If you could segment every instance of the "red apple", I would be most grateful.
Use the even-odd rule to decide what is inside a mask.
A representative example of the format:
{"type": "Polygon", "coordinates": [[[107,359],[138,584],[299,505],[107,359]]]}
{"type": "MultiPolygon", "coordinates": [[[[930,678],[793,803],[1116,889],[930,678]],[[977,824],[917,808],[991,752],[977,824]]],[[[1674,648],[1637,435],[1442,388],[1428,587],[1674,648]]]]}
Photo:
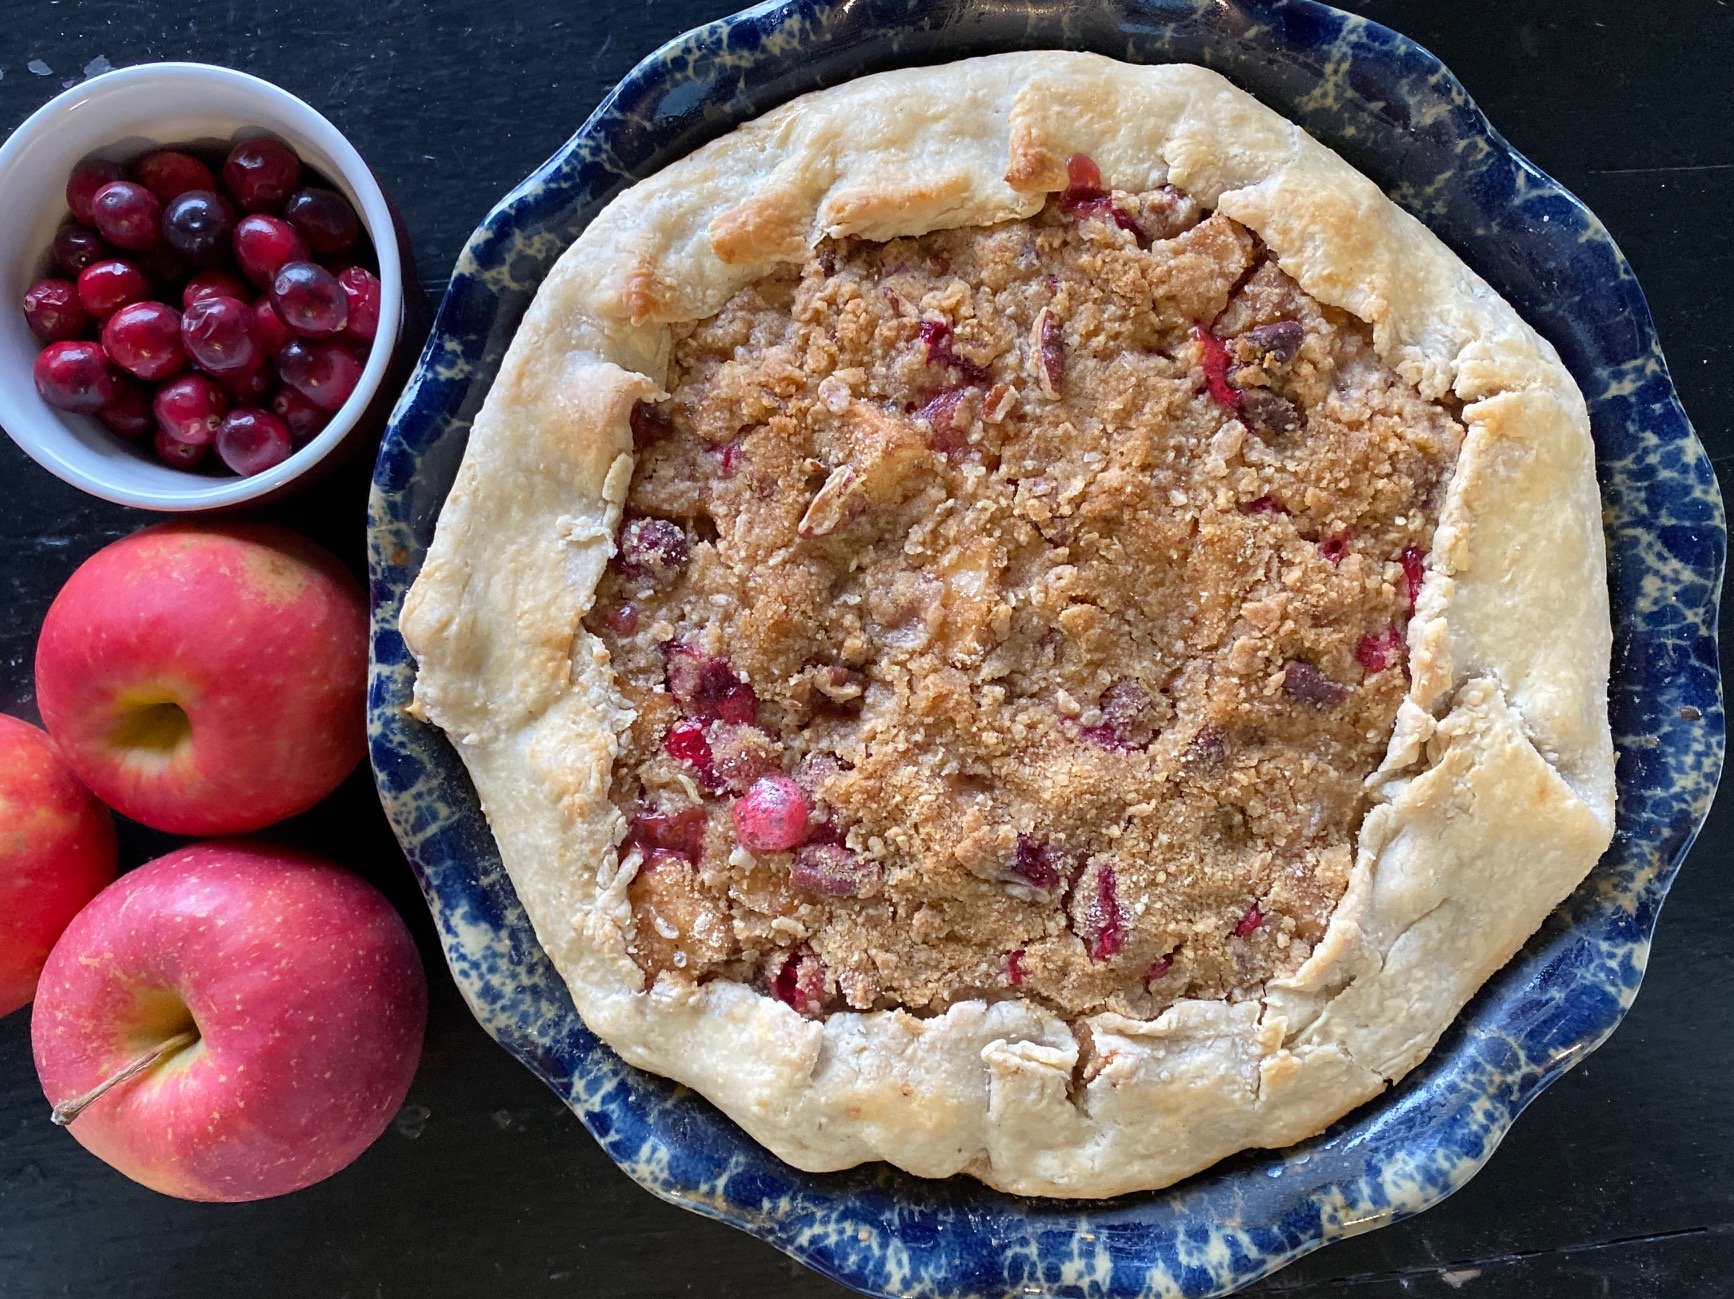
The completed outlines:
{"type": "Polygon", "coordinates": [[[169,523],[146,529],[98,551],[77,570],[55,598],[41,632],[35,666],[38,702],[45,724],[84,783],[109,806],[153,828],[186,835],[230,834],[260,828],[312,807],[336,787],[364,754],[367,618],[363,592],[333,555],[286,529],[269,525],[169,523]]]}
{"type": "Polygon", "coordinates": [[[76,916],[47,960],[31,1017],[34,1058],[47,1097],[79,1143],[132,1179],[163,1193],[196,1200],[239,1201],[285,1194],[328,1177],[353,1161],[387,1126],[404,1101],[418,1062],[426,1012],[426,986],[416,947],[401,918],[371,884],[311,854],[237,839],[186,846],[123,876],[76,916]],[[86,1095],[119,1075],[123,1076],[93,1100],[86,1095]]]}
{"type": "Polygon", "coordinates": [[[42,965],[67,923],[116,875],[117,849],[112,817],[74,777],[47,734],[22,720],[0,714],[0,1015],[8,1014],[31,1002],[42,965]]]}

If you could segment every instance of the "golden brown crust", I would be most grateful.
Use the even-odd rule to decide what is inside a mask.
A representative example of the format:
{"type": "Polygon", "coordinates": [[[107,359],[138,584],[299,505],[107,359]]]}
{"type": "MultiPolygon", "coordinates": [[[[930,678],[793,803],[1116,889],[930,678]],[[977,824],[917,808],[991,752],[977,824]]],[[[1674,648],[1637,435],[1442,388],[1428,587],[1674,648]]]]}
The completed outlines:
{"type": "Polygon", "coordinates": [[[481,414],[423,571],[405,604],[402,629],[421,665],[417,700],[465,756],[519,894],[588,1025],[632,1062],[694,1085],[783,1158],[816,1170],[882,1157],[924,1176],[965,1171],[1013,1192],[1092,1196],[1163,1185],[1248,1145],[1283,1145],[1315,1131],[1416,1064],[1472,993],[1591,867],[1612,833],[1612,751],[1605,710],[1609,632],[1598,496],[1584,403],[1551,348],[1436,239],[1336,156],[1215,74],[1191,66],[1135,67],[1088,55],[1033,52],[873,76],[793,102],[634,187],[602,213],[554,270],[527,316],[481,414]],[[618,733],[632,722],[598,643],[582,629],[631,473],[629,409],[665,383],[670,321],[709,317],[742,286],[830,234],[880,239],[1031,214],[1075,151],[1090,154],[1115,189],[1138,192],[1169,182],[1253,230],[1309,295],[1368,322],[1379,357],[1431,399],[1459,402],[1467,432],[1408,639],[1414,676],[1373,791],[1344,898],[1306,964],[1253,1001],[1180,1001],[1150,1021],[1100,1013],[1073,1027],[1027,1001],[963,1001],[928,1019],[888,1010],[811,1020],[735,981],[645,988],[628,951],[635,856],[617,853],[625,825],[607,798],[618,733]]]}

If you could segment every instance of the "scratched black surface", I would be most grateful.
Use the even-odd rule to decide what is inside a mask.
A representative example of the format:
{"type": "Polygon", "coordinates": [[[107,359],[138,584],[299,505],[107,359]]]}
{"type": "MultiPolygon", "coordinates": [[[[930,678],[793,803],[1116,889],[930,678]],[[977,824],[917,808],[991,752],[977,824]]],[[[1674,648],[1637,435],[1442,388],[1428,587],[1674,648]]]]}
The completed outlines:
{"type": "MultiPolygon", "coordinates": [[[[340,857],[384,886],[419,926],[434,986],[427,1054],[405,1111],[358,1164],[322,1185],[286,1199],[246,1206],[191,1206],[144,1192],[84,1153],[48,1120],[28,1056],[27,1014],[0,1019],[0,1295],[130,1299],[164,1296],[744,1296],[807,1299],[844,1293],[749,1238],[657,1202],[620,1175],[540,1084],[483,1036],[458,1000],[364,774],[282,834],[340,857]]],[[[1535,1103],[1484,1173],[1450,1201],[1413,1221],[1320,1251],[1254,1291],[1291,1296],[1699,1296],[1734,1292],[1734,1147],[1724,1137],[1734,1088],[1724,1046],[1733,1036],[1734,812],[1719,808],[1672,894],[1638,1005],[1613,1041],[1535,1103]]],[[[369,158],[406,216],[430,295],[489,204],[558,145],[633,62],[671,35],[723,12],[727,0],[528,0],[512,3],[309,0],[219,4],[0,0],[0,129],[8,129],[62,87],[111,65],[184,57],[247,68],[285,85],[329,113],[369,158]]],[[[1733,13],[1724,0],[1632,4],[1627,0],[1460,0],[1450,5],[1374,0],[1350,6],[1419,38],[1448,62],[1511,141],[1588,201],[1619,238],[1648,291],[1687,407],[1721,471],[1734,468],[1734,334],[1728,326],[1734,287],[1733,13]]],[[[60,583],[86,554],[146,521],[59,484],[0,441],[0,709],[32,715],[30,664],[40,616],[60,583]]],[[[359,563],[366,464],[362,463],[276,512],[359,563]]],[[[127,864],[143,861],[168,841],[129,829],[127,864]]],[[[0,220],[19,198],[0,194],[0,220]]]]}

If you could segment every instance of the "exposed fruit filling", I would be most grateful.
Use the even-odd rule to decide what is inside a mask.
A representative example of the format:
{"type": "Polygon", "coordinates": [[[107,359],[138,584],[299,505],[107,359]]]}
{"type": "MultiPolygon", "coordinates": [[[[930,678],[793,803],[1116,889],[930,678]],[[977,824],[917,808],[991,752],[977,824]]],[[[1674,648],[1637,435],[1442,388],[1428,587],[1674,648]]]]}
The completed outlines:
{"type": "Polygon", "coordinates": [[[1245,228],[1170,188],[1134,195],[1107,190],[1089,159],[1073,159],[1071,187],[1032,219],[889,242],[825,242],[805,265],[745,287],[714,318],[676,330],[667,403],[634,412],[638,462],[612,563],[585,625],[605,643],[635,720],[622,736],[611,795],[626,818],[634,958],[650,978],[744,980],[804,1013],[895,1007],[930,1013],[968,996],[1025,996],[1069,1016],[1109,1009],[1147,1017],[1181,996],[1247,997],[1306,958],[1342,894],[1364,805],[1363,782],[1382,755],[1408,682],[1406,631],[1462,426],[1380,363],[1364,324],[1304,294],[1245,228]]]}

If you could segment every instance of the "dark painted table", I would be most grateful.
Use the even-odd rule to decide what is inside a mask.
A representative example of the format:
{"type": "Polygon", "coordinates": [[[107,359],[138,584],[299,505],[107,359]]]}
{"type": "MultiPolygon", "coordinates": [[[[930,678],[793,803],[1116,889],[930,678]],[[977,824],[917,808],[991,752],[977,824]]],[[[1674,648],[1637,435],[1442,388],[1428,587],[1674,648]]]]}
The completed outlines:
{"type": "MultiPolygon", "coordinates": [[[[747,1237],[657,1202],[620,1175],[550,1094],[476,1028],[449,981],[404,865],[361,772],[332,801],[282,832],[344,861],[385,886],[419,928],[434,985],[426,1056],[408,1103],[386,1135],[352,1168],[308,1192],[248,1206],[185,1205],[133,1186],[51,1127],[29,1060],[26,1014],[0,1020],[0,1296],[127,1296],[748,1296],[789,1299],[844,1293],[747,1237]]],[[[1696,1296],[1734,1293],[1734,1147],[1724,1137],[1734,1083],[1725,1059],[1733,1032],[1734,812],[1724,805],[1712,818],[1664,913],[1648,978],[1630,1018],[1611,1042],[1536,1103],[1480,1178],[1422,1218],[1314,1254],[1254,1292],[1300,1296],[1696,1296]]],[[[435,298],[464,239],[495,198],[552,150],[635,61],[667,37],[721,12],[726,0],[429,1],[265,0],[239,5],[88,0],[0,0],[0,129],[8,129],[61,88],[114,64],[187,57],[253,70],[310,99],[350,134],[398,201],[417,246],[426,291],[435,298]]],[[[1423,5],[1377,0],[1350,7],[1405,30],[1443,56],[1516,146],[1582,196],[1614,230],[1648,290],[1688,410],[1721,469],[1734,467],[1734,232],[1733,13],[1725,1],[1469,0],[1423,5]]],[[[61,581],[88,553],[146,521],[65,488],[0,440],[0,710],[33,715],[30,667],[39,618],[61,581]]],[[[276,512],[360,565],[366,457],[338,477],[276,512]]],[[[127,865],[147,859],[169,841],[133,828],[123,835],[127,865]]]]}

